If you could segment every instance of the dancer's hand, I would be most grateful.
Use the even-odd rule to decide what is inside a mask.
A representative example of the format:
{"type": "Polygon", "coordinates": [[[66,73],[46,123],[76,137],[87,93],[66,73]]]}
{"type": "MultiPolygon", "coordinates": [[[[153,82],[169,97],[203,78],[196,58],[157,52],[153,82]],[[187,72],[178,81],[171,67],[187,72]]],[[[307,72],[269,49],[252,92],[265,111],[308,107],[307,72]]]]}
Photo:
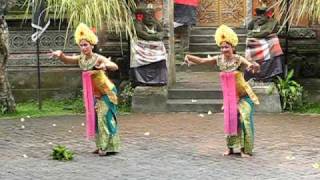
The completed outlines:
{"type": "Polygon", "coordinates": [[[189,56],[187,54],[184,59],[184,61],[182,65],[186,65],[185,64],[189,67],[194,64],[196,63],[193,63],[193,62],[189,60],[189,56]]]}
{"type": "Polygon", "coordinates": [[[50,50],[50,53],[48,53],[49,57],[50,58],[56,58],[61,59],[61,58],[63,55],[63,51],[59,50],[56,51],[50,50]]]}
{"type": "Polygon", "coordinates": [[[106,64],[101,61],[99,62],[97,62],[97,64],[95,66],[96,69],[99,70],[106,70],[106,64]]]}
{"type": "Polygon", "coordinates": [[[189,67],[189,62],[188,55],[185,55],[184,60],[182,64],[183,65],[188,65],[189,67]]]}
{"type": "Polygon", "coordinates": [[[259,73],[260,71],[260,65],[257,63],[255,62],[250,65],[248,67],[249,70],[253,72],[251,73],[259,73]]]}

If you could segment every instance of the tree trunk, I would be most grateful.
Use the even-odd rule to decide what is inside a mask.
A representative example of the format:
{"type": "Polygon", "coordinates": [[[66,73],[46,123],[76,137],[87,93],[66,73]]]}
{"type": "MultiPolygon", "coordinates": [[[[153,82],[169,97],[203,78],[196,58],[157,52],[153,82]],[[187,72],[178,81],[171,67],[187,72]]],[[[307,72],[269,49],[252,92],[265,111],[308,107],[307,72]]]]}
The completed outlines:
{"type": "Polygon", "coordinates": [[[8,61],[9,53],[9,42],[8,44],[9,33],[7,25],[4,19],[1,19],[0,22],[0,114],[8,113],[17,111],[16,110],[16,105],[11,90],[7,75],[6,66],[8,61]]]}

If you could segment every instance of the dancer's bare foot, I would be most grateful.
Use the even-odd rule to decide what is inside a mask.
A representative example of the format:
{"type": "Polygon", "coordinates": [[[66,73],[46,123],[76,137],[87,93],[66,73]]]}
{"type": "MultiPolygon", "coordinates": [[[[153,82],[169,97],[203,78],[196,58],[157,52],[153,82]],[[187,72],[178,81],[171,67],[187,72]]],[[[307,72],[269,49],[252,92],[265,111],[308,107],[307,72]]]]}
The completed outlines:
{"type": "Polygon", "coordinates": [[[96,149],[96,150],[91,153],[93,154],[99,154],[99,149],[96,149]]]}
{"type": "Polygon", "coordinates": [[[244,158],[248,158],[252,156],[252,154],[246,153],[245,154],[244,148],[241,148],[241,157],[244,158]]]}
{"type": "Polygon", "coordinates": [[[107,151],[99,150],[98,154],[100,155],[98,156],[107,156],[107,151]]]}
{"type": "Polygon", "coordinates": [[[223,156],[228,156],[232,154],[234,154],[234,152],[232,148],[228,148],[223,154],[223,156]]]}
{"type": "Polygon", "coordinates": [[[241,152],[241,157],[244,158],[249,158],[253,155],[250,154],[247,154],[243,152],[241,152]]]}

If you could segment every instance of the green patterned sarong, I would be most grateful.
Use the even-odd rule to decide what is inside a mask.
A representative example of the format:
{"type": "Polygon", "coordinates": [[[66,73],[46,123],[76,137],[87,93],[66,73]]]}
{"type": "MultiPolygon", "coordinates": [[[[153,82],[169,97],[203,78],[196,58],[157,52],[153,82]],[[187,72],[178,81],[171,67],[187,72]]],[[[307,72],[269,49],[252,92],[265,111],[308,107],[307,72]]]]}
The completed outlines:
{"type": "Polygon", "coordinates": [[[252,155],[254,146],[254,127],[253,116],[254,108],[253,103],[250,98],[246,96],[246,97],[242,98],[239,103],[238,106],[239,115],[238,115],[240,123],[239,122],[240,130],[237,136],[227,136],[226,141],[227,139],[227,144],[228,148],[239,148],[239,147],[243,148],[244,152],[244,153],[252,155]]]}
{"type": "Polygon", "coordinates": [[[119,152],[120,146],[120,140],[119,135],[117,129],[118,129],[118,125],[116,121],[115,116],[116,114],[113,114],[114,109],[116,107],[109,107],[107,103],[104,98],[102,99],[96,99],[97,123],[96,140],[96,144],[97,148],[107,152],[119,152]],[[111,114],[115,115],[110,117],[110,113],[111,114]],[[112,126],[113,128],[109,127],[112,126]]]}

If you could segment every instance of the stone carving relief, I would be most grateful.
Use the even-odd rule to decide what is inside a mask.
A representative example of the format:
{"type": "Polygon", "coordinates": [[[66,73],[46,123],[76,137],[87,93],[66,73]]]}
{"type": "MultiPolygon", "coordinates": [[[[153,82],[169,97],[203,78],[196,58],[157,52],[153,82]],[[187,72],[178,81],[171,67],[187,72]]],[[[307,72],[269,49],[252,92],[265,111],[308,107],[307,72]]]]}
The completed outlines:
{"type": "Polygon", "coordinates": [[[201,0],[200,7],[199,5],[197,12],[198,10],[198,22],[201,24],[215,25],[219,24],[219,19],[218,17],[220,16],[218,6],[219,0],[201,0]]]}
{"type": "Polygon", "coordinates": [[[244,0],[224,0],[226,1],[221,1],[221,8],[220,6],[221,12],[221,20],[222,22],[226,22],[228,25],[235,26],[239,26],[243,25],[245,19],[246,13],[246,1],[244,0]]]}
{"type": "MultiPolygon", "coordinates": [[[[31,40],[31,36],[32,32],[26,31],[10,31],[9,40],[10,51],[11,53],[9,60],[8,66],[28,66],[36,64],[36,44],[31,40]]],[[[48,31],[40,38],[40,51],[41,65],[62,65],[62,63],[56,60],[52,59],[48,59],[46,53],[51,49],[64,49],[65,52],[74,53],[79,52],[78,48],[74,42],[73,35],[70,34],[66,40],[65,36],[66,32],[64,31],[48,31]]]]}
{"type": "Polygon", "coordinates": [[[238,27],[243,25],[246,15],[246,0],[201,0],[200,5],[198,8],[198,21],[200,25],[217,26],[221,25],[222,24],[226,24],[230,26],[238,27]]]}
{"type": "MultiPolygon", "coordinates": [[[[288,37],[291,39],[315,39],[316,37],[316,32],[311,29],[307,28],[290,28],[288,33],[288,37]]],[[[285,37],[285,30],[282,30],[279,35],[281,37],[285,37]]]]}

